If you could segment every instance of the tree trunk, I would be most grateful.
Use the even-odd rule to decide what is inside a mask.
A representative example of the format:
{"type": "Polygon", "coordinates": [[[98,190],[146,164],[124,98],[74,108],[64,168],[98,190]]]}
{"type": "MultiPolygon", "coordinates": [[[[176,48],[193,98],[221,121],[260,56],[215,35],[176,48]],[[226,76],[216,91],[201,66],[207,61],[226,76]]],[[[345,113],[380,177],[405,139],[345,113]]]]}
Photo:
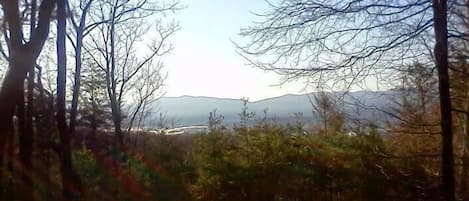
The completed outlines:
{"type": "Polygon", "coordinates": [[[75,173],[72,166],[71,141],[71,137],[67,128],[66,115],[66,99],[65,101],[66,93],[66,45],[65,41],[66,33],[66,0],[57,0],[57,66],[57,106],[57,122],[61,144],[61,151],[60,164],[61,168],[63,199],[66,200],[73,200],[78,199],[81,191],[81,187],[79,179],[75,173]]]}
{"type": "MultiPolygon", "coordinates": [[[[34,171],[33,170],[32,162],[33,146],[33,119],[32,115],[33,107],[34,77],[35,67],[35,60],[34,63],[30,63],[28,67],[27,87],[27,100],[25,105],[24,98],[24,94],[21,95],[21,100],[18,106],[19,112],[24,114],[24,118],[19,119],[25,122],[20,125],[22,127],[24,126],[20,133],[20,159],[22,163],[22,177],[24,184],[25,189],[24,200],[27,201],[33,199],[33,182],[32,180],[34,171]]],[[[31,3],[30,33],[34,31],[36,20],[36,3],[38,3],[34,0],[31,3]]],[[[31,36],[29,40],[32,40],[31,36]]]]}
{"type": "Polygon", "coordinates": [[[468,182],[469,172],[469,154],[467,148],[464,149],[466,149],[464,152],[462,159],[461,181],[460,186],[460,195],[463,201],[464,200],[469,200],[468,182]]]}
{"type": "MultiPolygon", "coordinates": [[[[5,122],[5,123],[0,124],[0,133],[3,138],[8,130],[13,127],[12,123],[12,118],[14,115],[16,106],[18,102],[18,97],[21,97],[25,91],[22,91],[26,74],[24,64],[20,64],[19,60],[28,60],[27,56],[23,57],[19,57],[11,56],[10,59],[9,70],[6,75],[4,79],[0,93],[0,102],[3,104],[0,104],[0,122],[5,122]]],[[[3,150],[3,142],[1,147],[3,150]]]]}
{"type": "MultiPolygon", "coordinates": [[[[23,192],[20,196],[24,201],[32,200],[33,196],[33,186],[32,177],[33,173],[32,164],[32,148],[33,142],[32,133],[29,132],[28,127],[28,123],[27,108],[26,103],[24,99],[24,93],[22,93],[18,98],[19,100],[17,106],[17,112],[19,132],[19,150],[21,169],[21,177],[23,184],[22,189],[23,187],[23,192]]],[[[23,85],[21,91],[24,92],[24,88],[23,85]]]]}
{"type": "MultiPolygon", "coordinates": [[[[13,135],[14,137],[13,130],[14,127],[13,122],[13,117],[18,103],[24,95],[24,83],[26,72],[24,71],[28,58],[27,54],[22,58],[15,56],[20,55],[22,53],[10,56],[9,70],[5,76],[0,94],[0,116],[0,138],[0,150],[2,150],[2,157],[0,163],[2,169],[0,172],[0,182],[3,182],[3,162],[5,154],[5,148],[8,147],[7,153],[5,158],[8,160],[7,164],[12,165],[13,159],[13,154],[8,152],[13,151],[13,135]],[[5,147],[7,141],[11,142],[5,147]]],[[[21,128],[24,125],[20,125],[21,128]]]]}
{"type": "Polygon", "coordinates": [[[434,51],[437,69],[438,69],[439,87],[440,100],[441,120],[442,151],[441,154],[442,189],[442,195],[446,201],[455,201],[455,188],[454,167],[453,144],[452,121],[451,106],[451,102],[449,86],[448,61],[447,12],[447,4],[446,0],[433,0],[434,29],[435,33],[435,44],[434,51]]]}
{"type": "Polygon", "coordinates": [[[83,35],[85,30],[86,18],[87,14],[93,0],[89,0],[85,6],[83,10],[82,15],[80,19],[80,23],[76,32],[75,58],[75,66],[74,85],[72,95],[72,102],[70,114],[70,118],[69,129],[71,134],[73,135],[75,131],[76,120],[79,100],[78,97],[80,93],[81,79],[82,56],[83,39],[84,35],[83,35]]]}
{"type": "MultiPolygon", "coordinates": [[[[15,134],[14,129],[13,127],[9,127],[7,132],[6,139],[6,160],[7,170],[12,173],[13,173],[14,169],[13,160],[14,160],[15,138],[15,134]]],[[[9,125],[13,125],[12,121],[11,123],[10,121],[9,125]]]]}
{"type": "MultiPolygon", "coordinates": [[[[110,76],[112,95],[111,100],[112,98],[111,105],[112,113],[114,121],[115,131],[117,141],[118,149],[123,149],[123,135],[121,127],[122,120],[121,107],[121,102],[117,98],[116,86],[117,84],[115,78],[116,61],[115,54],[115,29],[116,7],[118,2],[116,1],[113,10],[112,8],[111,25],[109,32],[110,34],[110,61],[111,69],[110,76]]],[[[124,92],[120,91],[119,93],[121,94],[124,92]]],[[[124,85],[124,83],[121,84],[124,85]]]]}
{"type": "Polygon", "coordinates": [[[138,102],[137,107],[133,113],[132,112],[131,118],[129,122],[129,123],[126,134],[129,135],[132,129],[135,119],[139,112],[143,104],[143,101],[139,101],[139,104],[138,102]]]}
{"type": "Polygon", "coordinates": [[[116,115],[114,118],[114,124],[117,143],[118,149],[122,149],[123,147],[123,134],[121,126],[121,122],[122,122],[120,115],[116,115]]]}
{"type": "MultiPolygon", "coordinates": [[[[24,110],[19,112],[24,112],[24,125],[22,124],[24,128],[20,134],[20,157],[22,164],[22,175],[24,186],[26,189],[24,199],[26,201],[33,199],[33,179],[35,172],[33,168],[32,160],[33,150],[33,119],[32,115],[33,107],[34,77],[35,67],[35,59],[32,59],[31,63],[29,63],[27,67],[28,71],[27,84],[27,100],[25,103],[23,94],[20,103],[24,110]]],[[[36,3],[38,3],[34,0],[30,2],[31,4],[30,32],[34,31],[36,20],[36,3]]]]}
{"type": "Polygon", "coordinates": [[[78,98],[80,89],[81,81],[81,44],[82,46],[81,40],[77,40],[77,44],[75,50],[75,63],[76,67],[75,68],[75,72],[74,81],[75,81],[73,89],[72,102],[70,114],[69,130],[72,135],[75,131],[76,120],[78,107],[78,98]]]}
{"type": "MultiPolygon", "coordinates": [[[[78,30],[77,33],[76,45],[75,50],[75,69],[74,82],[71,107],[70,115],[69,130],[71,134],[74,134],[75,130],[76,120],[77,116],[78,104],[79,99],[78,98],[80,92],[81,80],[81,75],[82,57],[81,52],[82,54],[82,48],[83,30],[78,30]]],[[[82,29],[83,29],[81,25],[80,27],[82,29]]]]}
{"type": "MultiPolygon", "coordinates": [[[[464,200],[469,200],[469,170],[469,113],[466,113],[465,116],[464,135],[464,139],[465,143],[463,148],[464,150],[462,158],[461,178],[460,185],[460,195],[463,201],[464,200]]],[[[466,111],[468,111],[469,107],[469,98],[467,95],[468,93],[466,92],[466,111]]]]}

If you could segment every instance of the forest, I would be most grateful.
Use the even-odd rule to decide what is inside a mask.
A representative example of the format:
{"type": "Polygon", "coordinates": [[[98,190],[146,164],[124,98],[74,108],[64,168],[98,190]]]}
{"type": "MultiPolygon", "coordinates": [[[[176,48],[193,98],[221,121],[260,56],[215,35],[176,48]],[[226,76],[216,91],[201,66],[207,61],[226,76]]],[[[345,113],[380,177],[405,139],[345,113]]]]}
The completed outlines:
{"type": "Polygon", "coordinates": [[[148,117],[156,112],[152,106],[165,94],[166,66],[163,60],[174,50],[172,38],[182,28],[173,17],[174,13],[184,12],[186,5],[176,0],[0,0],[1,9],[0,68],[0,200],[133,200],[280,201],[469,201],[469,0],[329,0],[266,0],[267,12],[251,14],[263,19],[240,29],[238,34],[241,39],[232,41],[234,51],[252,67],[282,76],[281,84],[302,80],[316,90],[308,98],[316,121],[306,120],[301,112],[293,111],[295,122],[282,125],[272,119],[267,108],[262,113],[251,111],[249,98],[242,98],[239,103],[238,121],[231,125],[224,122],[224,117],[217,110],[207,111],[207,133],[168,135],[169,122],[161,112],[158,119],[148,117]],[[385,90],[393,94],[387,107],[376,107],[346,100],[346,93],[356,90],[385,90]],[[371,110],[383,118],[364,118],[359,109],[371,110]],[[358,108],[356,112],[344,109],[346,105],[358,108]],[[150,132],[147,125],[157,125],[150,132]]]}

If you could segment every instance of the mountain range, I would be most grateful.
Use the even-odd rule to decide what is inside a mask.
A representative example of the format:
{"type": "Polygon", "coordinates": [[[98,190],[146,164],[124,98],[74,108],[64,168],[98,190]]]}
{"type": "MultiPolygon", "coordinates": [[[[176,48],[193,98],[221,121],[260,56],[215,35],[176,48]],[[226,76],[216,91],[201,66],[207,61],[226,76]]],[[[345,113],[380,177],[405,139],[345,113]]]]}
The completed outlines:
{"type": "MultiPolygon", "coordinates": [[[[160,113],[164,115],[165,119],[173,126],[202,125],[207,125],[209,113],[216,109],[217,114],[224,116],[224,124],[229,126],[239,121],[239,114],[242,109],[243,102],[239,99],[220,98],[199,96],[182,96],[178,97],[163,97],[152,106],[155,112],[152,116],[153,122],[157,122],[160,113]]],[[[317,119],[313,112],[313,107],[310,100],[314,100],[313,97],[314,93],[300,95],[288,94],[281,96],[247,103],[248,111],[255,112],[258,118],[264,117],[264,110],[267,110],[267,118],[278,123],[291,123],[295,121],[295,113],[302,113],[303,120],[307,122],[315,122],[317,119]]],[[[354,115],[361,119],[376,120],[383,120],[387,118],[372,108],[388,108],[391,104],[393,99],[389,97],[395,97],[395,93],[391,91],[357,91],[348,93],[338,92],[333,92],[332,95],[342,100],[345,113],[353,116],[354,115]]]]}

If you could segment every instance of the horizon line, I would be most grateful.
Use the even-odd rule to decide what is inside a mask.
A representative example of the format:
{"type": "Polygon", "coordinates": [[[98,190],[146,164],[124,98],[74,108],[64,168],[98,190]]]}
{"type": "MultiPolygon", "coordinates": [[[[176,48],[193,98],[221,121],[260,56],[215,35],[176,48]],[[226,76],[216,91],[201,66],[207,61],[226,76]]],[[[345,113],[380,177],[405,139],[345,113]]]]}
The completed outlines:
{"type": "MultiPolygon", "coordinates": [[[[184,97],[199,98],[210,98],[215,99],[234,100],[240,100],[243,98],[248,98],[249,100],[249,97],[243,96],[245,97],[236,98],[222,97],[203,95],[180,95],[178,96],[163,96],[160,98],[180,98],[184,97]]],[[[299,96],[308,95],[314,93],[318,93],[316,92],[311,92],[307,93],[287,93],[282,95],[269,97],[251,101],[250,99],[248,103],[254,103],[268,100],[282,97],[287,96],[299,96]]],[[[356,91],[335,91],[332,93],[348,93],[367,92],[385,92],[390,90],[358,90],[356,91]]]]}

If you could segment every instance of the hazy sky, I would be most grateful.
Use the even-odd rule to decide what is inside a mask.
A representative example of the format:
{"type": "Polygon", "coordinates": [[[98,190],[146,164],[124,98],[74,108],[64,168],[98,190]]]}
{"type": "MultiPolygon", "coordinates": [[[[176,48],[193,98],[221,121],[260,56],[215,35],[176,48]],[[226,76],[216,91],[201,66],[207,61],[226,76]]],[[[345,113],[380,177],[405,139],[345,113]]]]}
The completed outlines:
{"type": "Polygon", "coordinates": [[[260,21],[258,17],[254,16],[251,12],[259,13],[266,9],[266,4],[264,0],[180,0],[187,8],[179,12],[175,17],[179,21],[181,29],[173,38],[174,51],[165,60],[165,64],[168,75],[166,91],[166,96],[177,96],[186,95],[234,98],[249,97],[251,101],[271,97],[278,96],[289,93],[303,93],[304,83],[293,83],[279,87],[274,85],[279,83],[280,77],[275,74],[266,72],[249,66],[245,60],[235,52],[235,48],[230,39],[234,40],[239,39],[238,34],[241,28],[250,25],[254,21],[260,21]]]}

